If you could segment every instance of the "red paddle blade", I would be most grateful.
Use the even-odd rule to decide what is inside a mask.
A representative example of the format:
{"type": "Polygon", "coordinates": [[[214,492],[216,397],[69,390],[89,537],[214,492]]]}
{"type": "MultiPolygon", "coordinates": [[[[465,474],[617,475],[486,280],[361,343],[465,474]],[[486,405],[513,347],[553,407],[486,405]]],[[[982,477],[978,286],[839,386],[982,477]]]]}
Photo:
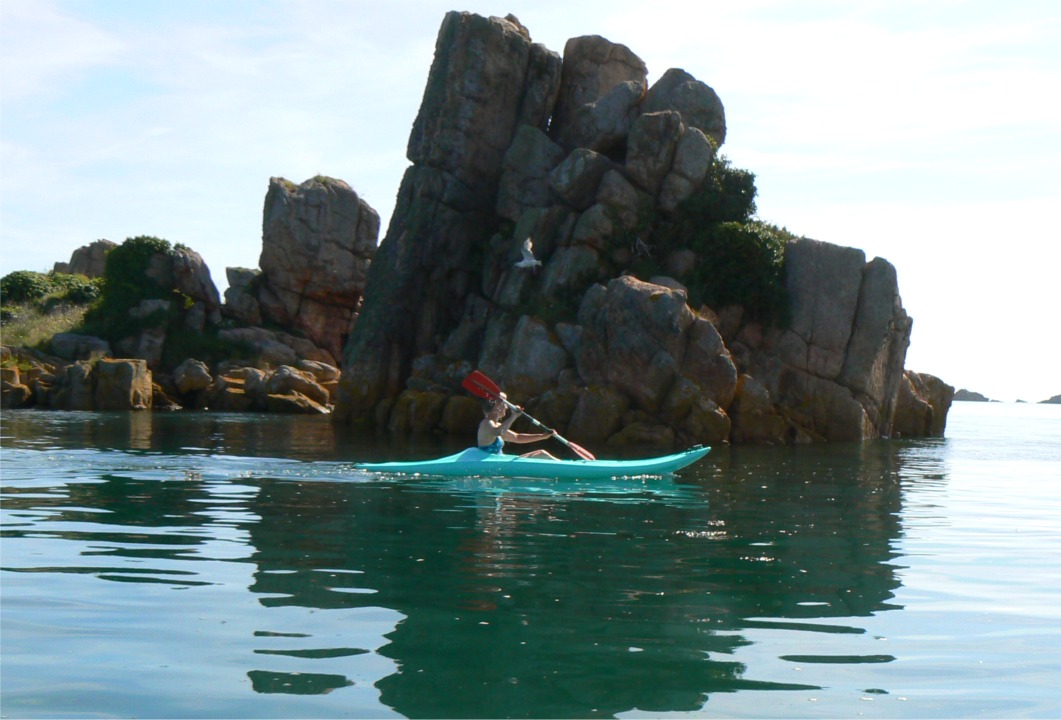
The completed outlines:
{"type": "Polygon", "coordinates": [[[588,460],[596,460],[596,457],[586,449],[574,443],[567,441],[567,444],[569,448],[583,459],[588,460]]]}
{"type": "Polygon", "coordinates": [[[500,387],[487,376],[480,371],[477,370],[472,372],[466,377],[462,383],[462,387],[478,397],[483,398],[496,398],[500,397],[500,387]]]}

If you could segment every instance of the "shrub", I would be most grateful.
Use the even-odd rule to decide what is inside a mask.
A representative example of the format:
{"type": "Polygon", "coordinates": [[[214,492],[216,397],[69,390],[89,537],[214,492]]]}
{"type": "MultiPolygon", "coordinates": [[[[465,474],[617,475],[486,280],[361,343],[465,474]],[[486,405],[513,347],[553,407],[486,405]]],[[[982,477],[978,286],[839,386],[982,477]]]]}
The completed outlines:
{"type": "Polygon", "coordinates": [[[47,276],[55,296],[59,301],[71,304],[80,305],[89,304],[101,296],[102,278],[90,279],[84,276],[61,273],[52,271],[47,276]]]}
{"type": "Polygon", "coordinates": [[[99,297],[101,280],[93,280],[83,276],[56,272],[42,273],[30,271],[14,271],[0,280],[0,290],[4,303],[10,306],[32,304],[46,310],[61,305],[87,305],[99,297]]]}
{"type": "Polygon", "coordinates": [[[159,286],[147,273],[152,258],[157,255],[169,256],[175,251],[168,241],[153,236],[138,236],[129,239],[111,250],[107,255],[100,299],[86,317],[86,330],[103,338],[114,341],[135,333],[144,328],[158,324],[160,318],[151,316],[137,320],[128,317],[128,311],[146,298],[170,299],[170,290],[159,286]]]}
{"type": "Polygon", "coordinates": [[[12,272],[0,279],[0,301],[4,304],[22,304],[41,299],[52,290],[52,285],[45,274],[32,271],[23,270],[12,272]]]}
{"type": "Polygon", "coordinates": [[[645,278],[662,272],[662,262],[675,250],[687,248],[697,253],[697,265],[690,277],[683,278],[694,306],[703,303],[715,308],[736,304],[743,306],[748,317],[761,322],[783,325],[788,322],[789,313],[784,271],[784,246],[795,236],[784,229],[755,220],[755,175],[749,171],[733,167],[725,157],[717,157],[701,187],[669,215],[651,211],[639,219],[638,227],[618,239],[630,243],[632,257],[631,270],[639,277],[645,278]]]}
{"type": "Polygon", "coordinates": [[[701,296],[699,300],[714,308],[735,304],[742,305],[749,316],[761,322],[783,325],[788,323],[790,314],[788,295],[785,285],[784,248],[793,235],[784,229],[757,221],[744,223],[726,222],[711,226],[691,238],[690,247],[699,255],[699,261],[690,284],[701,296]]]}
{"type": "Polygon", "coordinates": [[[708,174],[698,191],[683,202],[678,213],[685,223],[694,222],[700,224],[724,222],[748,222],[755,216],[757,190],[755,186],[755,175],[750,171],[734,167],[725,156],[718,156],[712,164],[708,174]]]}

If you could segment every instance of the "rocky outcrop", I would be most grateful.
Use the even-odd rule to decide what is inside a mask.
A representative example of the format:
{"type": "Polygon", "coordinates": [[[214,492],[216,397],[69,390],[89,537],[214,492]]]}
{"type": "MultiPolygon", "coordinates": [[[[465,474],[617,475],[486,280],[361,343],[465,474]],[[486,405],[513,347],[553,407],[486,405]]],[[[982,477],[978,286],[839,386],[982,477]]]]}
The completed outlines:
{"type": "Polygon", "coordinates": [[[49,340],[49,347],[52,354],[59,358],[72,361],[79,360],[91,360],[112,355],[110,344],[97,337],[72,333],[58,333],[49,340]]]}
{"type": "Polygon", "coordinates": [[[787,244],[785,263],[792,316],[788,329],[768,328],[749,323],[737,330],[730,347],[744,369],[762,384],[775,404],[793,411],[787,414],[792,439],[852,440],[889,435],[896,396],[902,376],[912,323],[902,307],[894,268],[879,257],[867,263],[863,251],[801,238],[787,244]]]}
{"type": "MultiPolygon", "coordinates": [[[[159,406],[285,412],[329,412],[339,421],[375,425],[392,433],[472,433],[482,413],[460,388],[472,368],[481,368],[544,422],[590,445],[671,447],[724,442],[789,443],[942,433],[953,391],[935,377],[903,372],[912,323],[903,308],[894,267],[855,249],[793,236],[754,220],[754,178],[716,155],[727,134],[724,106],[711,87],[675,67],[649,87],[645,63],[628,48],[595,35],[571,39],[562,57],[534,41],[518,19],[447,13],[407,152],[410,160],[385,237],[377,250],[379,216],[344,182],[320,176],[299,184],[272,177],[265,203],[260,269],[230,268],[223,308],[199,255],[181,246],[151,258],[146,274],[156,289],[122,308],[138,331],[109,344],[79,335],[56,336],[51,345],[58,363],[32,380],[8,371],[3,379],[5,405],[35,402],[43,407],[96,407],[99,359],[114,354],[144,359],[158,377],[152,391],[159,406]],[[764,247],[770,255],[765,288],[753,277],[737,301],[714,291],[764,247]],[[173,363],[186,355],[178,338],[203,349],[216,342],[243,360],[217,364],[217,357],[173,363]],[[787,309],[763,313],[764,297],[787,296],[787,309]]],[[[144,405],[136,368],[107,365],[117,384],[139,387],[120,403],[144,405]]]]}
{"type": "Polygon", "coordinates": [[[80,247],[74,251],[68,263],[56,262],[53,269],[54,272],[83,275],[92,278],[103,277],[106,265],[106,254],[118,244],[103,238],[88,245],[80,247]]]}
{"type": "MultiPolygon", "coordinates": [[[[638,279],[635,264],[655,251],[645,215],[674,213],[706,183],[726,134],[725,109],[712,89],[682,70],[670,69],[650,88],[645,65],[630,49],[594,35],[568,41],[563,59],[530,40],[530,33],[512,16],[503,19],[453,12],[443,22],[421,109],[410,138],[407,170],[391,223],[369,271],[364,304],[346,349],[335,417],[340,421],[374,423],[395,432],[412,431],[411,408],[417,408],[419,429],[446,430],[447,406],[461,396],[460,379],[473,367],[481,368],[547,422],[590,444],[686,445],[697,442],[791,442],[856,439],[891,435],[911,325],[900,300],[895,270],[889,263],[850,248],[799,238],[785,248],[786,287],[791,301],[791,323],[774,326],[756,322],[739,307],[693,309],[682,283],[664,275],[638,279]],[[517,263],[529,238],[536,262],[517,263]]],[[[663,264],[681,278],[705,261],[689,248],[672,247],[663,264]]],[[[942,395],[929,401],[945,417],[942,395]]]]}
{"type": "Polygon", "coordinates": [[[0,367],[0,408],[19,408],[28,406],[32,397],[32,389],[22,382],[22,375],[19,366],[10,366],[0,367]]]}
{"type": "MultiPolygon", "coordinates": [[[[475,313],[476,296],[480,296],[485,251],[499,223],[495,210],[505,157],[521,124],[544,132],[558,91],[561,62],[557,55],[531,42],[527,30],[514,19],[487,18],[451,11],[443,21],[421,108],[412,129],[407,154],[413,164],[403,177],[391,223],[369,270],[364,305],[345,352],[338,410],[343,418],[364,420],[376,417],[376,406],[383,400],[393,401],[408,380],[414,358],[437,351],[455,329],[466,312],[475,313]]],[[[482,339],[476,336],[464,344],[469,353],[482,339]]]]}
{"type": "Polygon", "coordinates": [[[281,178],[271,178],[264,209],[262,253],[259,262],[261,273],[255,284],[254,303],[242,299],[246,292],[235,294],[236,304],[245,303],[249,308],[236,307],[234,311],[253,324],[272,323],[298,332],[329,353],[331,362],[338,358],[349,334],[364,290],[366,273],[376,249],[380,223],[378,214],[343,181],[319,176],[296,185],[281,178]]]}
{"type": "Polygon", "coordinates": [[[138,359],[100,359],[95,367],[94,398],[94,409],[103,411],[148,410],[152,408],[153,391],[152,386],[152,376],[147,367],[146,361],[138,359]]]}
{"type": "Polygon", "coordinates": [[[978,392],[968,390],[963,388],[956,391],[953,398],[954,401],[981,402],[992,402],[992,400],[986,396],[978,392]]]}
{"type": "Polygon", "coordinates": [[[152,409],[154,396],[151,373],[145,360],[104,358],[93,361],[80,360],[65,365],[59,360],[53,364],[47,360],[37,357],[31,361],[35,364],[31,392],[21,407],[31,406],[56,410],[85,410],[136,411],[152,409]]]}
{"type": "MultiPolygon", "coordinates": [[[[194,387],[193,391],[180,396],[204,409],[238,412],[247,411],[323,414],[329,413],[334,403],[335,380],[338,376],[338,369],[322,363],[300,361],[297,367],[282,365],[271,372],[232,363],[219,368],[212,378],[208,372],[194,387]]],[[[192,360],[186,361],[192,368],[202,364],[192,360]]],[[[204,374],[197,367],[195,374],[200,377],[204,374]]]]}
{"type": "Polygon", "coordinates": [[[177,245],[168,253],[157,253],[152,257],[146,273],[161,289],[174,291],[188,298],[185,320],[191,328],[201,332],[206,324],[217,325],[221,319],[220,309],[221,305],[219,293],[213,281],[208,267],[199,253],[185,246],[177,245]]]}
{"type": "Polygon", "coordinates": [[[935,376],[907,371],[904,375],[897,394],[896,407],[892,427],[895,437],[943,437],[946,424],[947,414],[955,395],[955,389],[935,376]]]}

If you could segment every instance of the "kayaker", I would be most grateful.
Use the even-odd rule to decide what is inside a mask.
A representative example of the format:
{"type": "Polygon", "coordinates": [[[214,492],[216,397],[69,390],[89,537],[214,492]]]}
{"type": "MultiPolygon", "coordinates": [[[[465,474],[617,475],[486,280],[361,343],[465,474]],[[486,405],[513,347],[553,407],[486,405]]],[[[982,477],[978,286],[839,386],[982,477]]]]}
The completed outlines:
{"type": "MultiPolygon", "coordinates": [[[[513,423],[523,414],[521,410],[515,410],[506,418],[507,405],[500,401],[494,401],[484,406],[484,419],[480,424],[478,430],[478,448],[484,452],[502,454],[502,449],[505,442],[521,444],[547,440],[555,435],[555,431],[539,433],[521,433],[515,432],[510,429],[513,423]]],[[[544,450],[538,449],[520,456],[523,457],[535,457],[555,460],[559,459],[544,450]]]]}

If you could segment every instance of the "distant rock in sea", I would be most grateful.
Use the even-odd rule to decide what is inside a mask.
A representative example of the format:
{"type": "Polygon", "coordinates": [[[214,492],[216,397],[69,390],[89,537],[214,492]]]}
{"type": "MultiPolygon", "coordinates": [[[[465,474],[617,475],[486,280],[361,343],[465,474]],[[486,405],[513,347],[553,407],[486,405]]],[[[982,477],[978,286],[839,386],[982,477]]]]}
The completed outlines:
{"type": "Polygon", "coordinates": [[[964,389],[959,389],[954,395],[953,400],[956,401],[981,402],[995,402],[995,401],[977,392],[964,389]]]}
{"type": "Polygon", "coordinates": [[[1061,404],[1061,394],[1052,397],[1046,400],[1041,401],[1040,404],[1061,404]]]}

